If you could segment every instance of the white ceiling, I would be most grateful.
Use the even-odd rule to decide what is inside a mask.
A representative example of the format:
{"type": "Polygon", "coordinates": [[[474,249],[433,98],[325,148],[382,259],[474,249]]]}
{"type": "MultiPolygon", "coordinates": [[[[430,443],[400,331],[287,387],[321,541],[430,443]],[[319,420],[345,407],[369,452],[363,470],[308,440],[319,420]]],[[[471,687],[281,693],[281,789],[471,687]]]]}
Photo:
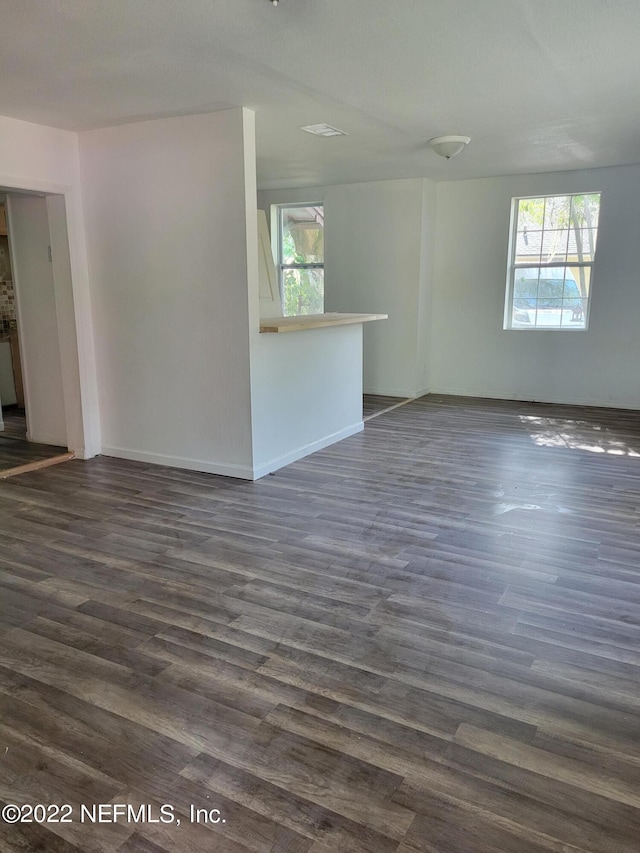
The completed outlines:
{"type": "Polygon", "coordinates": [[[143,118],[211,111],[241,104],[256,110],[259,182],[262,187],[301,186],[420,176],[438,180],[640,163],[640,2],[633,0],[281,0],[277,9],[267,0],[0,0],[0,114],[76,131],[143,118]],[[470,135],[473,141],[458,158],[447,162],[427,148],[427,138],[450,133],[470,135]],[[318,138],[302,132],[297,127],[324,121],[349,133],[346,137],[318,138]]]}

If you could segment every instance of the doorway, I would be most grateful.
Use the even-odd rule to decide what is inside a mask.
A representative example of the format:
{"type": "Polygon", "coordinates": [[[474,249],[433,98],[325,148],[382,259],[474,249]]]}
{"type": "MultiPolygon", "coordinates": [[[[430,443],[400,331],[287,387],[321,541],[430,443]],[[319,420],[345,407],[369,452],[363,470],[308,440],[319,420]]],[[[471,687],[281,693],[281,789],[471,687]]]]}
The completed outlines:
{"type": "MultiPolygon", "coordinates": [[[[27,193],[12,193],[0,199],[0,478],[9,470],[38,467],[54,458],[68,458],[68,441],[58,329],[58,321],[53,267],[52,234],[47,198],[42,195],[27,193]]],[[[68,253],[68,246],[58,250],[68,253]]]]}

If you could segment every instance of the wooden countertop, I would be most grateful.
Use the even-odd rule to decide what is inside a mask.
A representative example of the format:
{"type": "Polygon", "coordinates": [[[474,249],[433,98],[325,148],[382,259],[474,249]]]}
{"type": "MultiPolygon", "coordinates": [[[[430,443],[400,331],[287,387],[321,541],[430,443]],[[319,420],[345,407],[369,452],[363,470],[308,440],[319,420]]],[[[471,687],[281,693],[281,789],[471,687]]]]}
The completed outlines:
{"type": "Polygon", "coordinates": [[[260,333],[280,333],[298,331],[326,327],[362,323],[371,321],[389,319],[387,314],[328,313],[327,313],[322,314],[305,315],[260,319],[260,333]]]}

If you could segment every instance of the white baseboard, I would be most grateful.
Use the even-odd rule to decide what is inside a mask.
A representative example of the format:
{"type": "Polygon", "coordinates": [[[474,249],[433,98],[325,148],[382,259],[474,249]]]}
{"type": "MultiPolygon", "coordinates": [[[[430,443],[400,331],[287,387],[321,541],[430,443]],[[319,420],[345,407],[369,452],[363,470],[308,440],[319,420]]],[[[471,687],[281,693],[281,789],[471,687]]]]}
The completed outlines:
{"type": "Polygon", "coordinates": [[[416,399],[429,393],[429,389],[422,389],[417,391],[404,389],[381,387],[372,388],[368,387],[364,389],[362,393],[379,396],[388,396],[393,397],[416,399]]]}
{"type": "Polygon", "coordinates": [[[91,452],[86,448],[82,447],[76,449],[72,448],[68,448],[73,451],[76,459],[83,460],[88,460],[100,454],[91,452]]]}
{"type": "Polygon", "coordinates": [[[285,466],[302,458],[362,431],[364,428],[363,420],[358,422],[335,433],[331,434],[311,443],[301,447],[284,455],[271,460],[267,463],[254,467],[253,476],[256,480],[285,466]]]}
{"type": "Polygon", "coordinates": [[[424,388],[411,395],[410,395],[413,399],[417,399],[427,395],[431,393],[430,389],[426,388],[424,388]]]}
{"type": "Polygon", "coordinates": [[[103,446],[101,451],[102,455],[174,468],[178,468],[248,480],[255,479],[253,470],[250,466],[232,465],[183,457],[173,456],[115,447],[103,446]]]}
{"type": "Polygon", "coordinates": [[[103,446],[101,450],[102,455],[163,466],[190,470],[249,480],[256,480],[289,464],[361,431],[364,429],[364,423],[360,421],[355,424],[297,449],[254,468],[247,466],[231,465],[182,457],[171,456],[117,447],[103,446]]]}
{"type": "Polygon", "coordinates": [[[519,402],[547,403],[560,405],[623,409],[640,410],[640,399],[633,400],[621,399],[604,399],[597,397],[584,397],[579,395],[570,399],[554,395],[527,394],[526,392],[518,392],[512,395],[501,393],[494,390],[466,389],[453,388],[446,390],[441,389],[429,391],[432,396],[439,395],[501,400],[519,402]]]}
{"type": "Polygon", "coordinates": [[[96,447],[92,447],[70,448],[75,454],[77,459],[86,460],[93,458],[98,455],[102,452],[100,446],[96,447]]]}

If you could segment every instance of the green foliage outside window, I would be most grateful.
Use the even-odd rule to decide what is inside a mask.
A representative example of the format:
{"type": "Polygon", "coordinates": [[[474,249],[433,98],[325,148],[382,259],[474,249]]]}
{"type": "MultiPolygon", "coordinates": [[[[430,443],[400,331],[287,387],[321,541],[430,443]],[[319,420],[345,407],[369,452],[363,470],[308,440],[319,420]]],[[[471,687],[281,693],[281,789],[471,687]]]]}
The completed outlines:
{"type": "Polygon", "coordinates": [[[286,208],[281,211],[282,220],[281,235],[282,242],[281,249],[282,267],[283,311],[286,316],[305,314],[315,314],[324,312],[324,270],[322,265],[324,260],[324,226],[322,205],[308,207],[286,208]]]}
{"type": "Polygon", "coordinates": [[[283,271],[284,311],[285,316],[304,314],[312,314],[323,313],[324,307],[324,271],[320,269],[288,269],[283,271]]]}

